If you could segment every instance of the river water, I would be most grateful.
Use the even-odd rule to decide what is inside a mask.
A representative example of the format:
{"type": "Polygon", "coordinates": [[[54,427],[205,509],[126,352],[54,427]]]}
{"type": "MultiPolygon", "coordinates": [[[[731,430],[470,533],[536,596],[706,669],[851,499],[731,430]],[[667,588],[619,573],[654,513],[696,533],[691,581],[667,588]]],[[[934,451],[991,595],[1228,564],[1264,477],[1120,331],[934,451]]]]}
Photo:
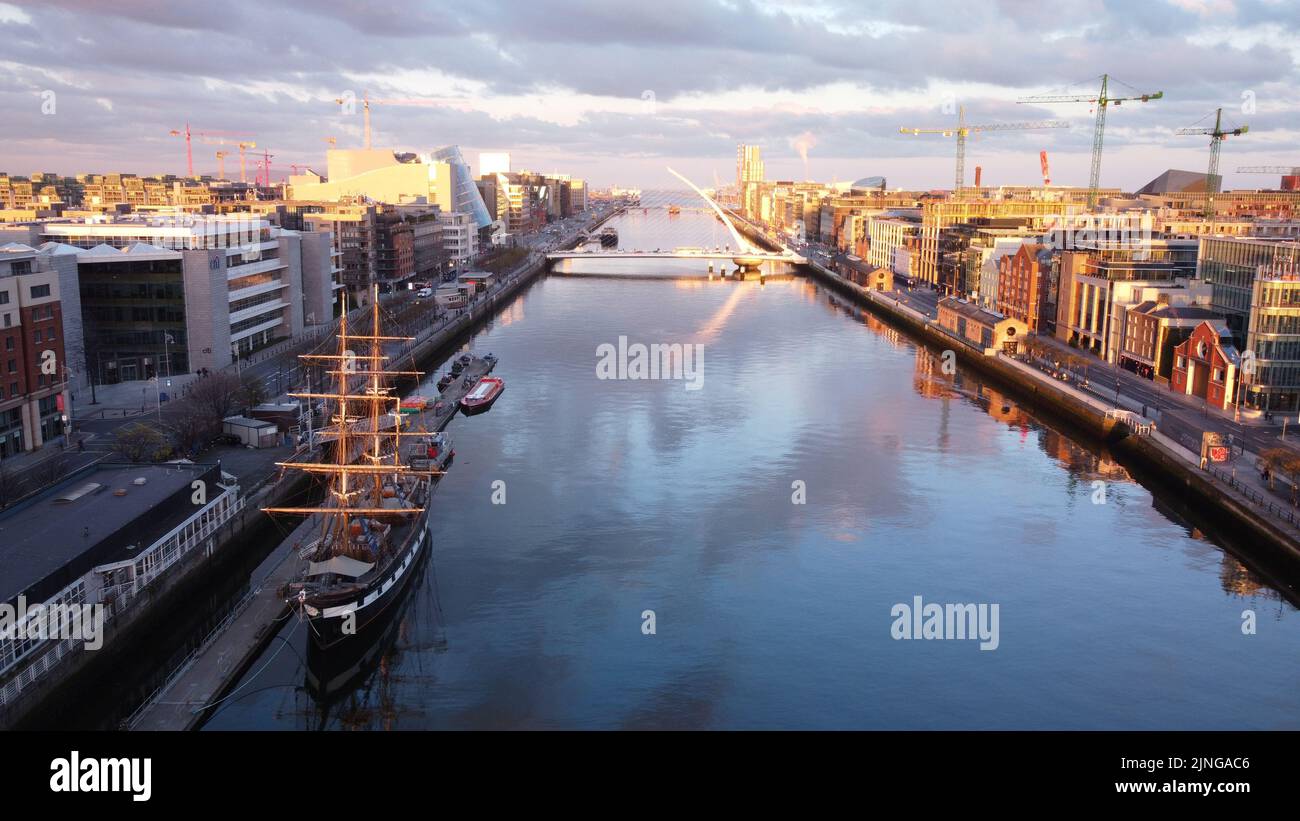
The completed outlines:
{"type": "MultiPolygon", "coordinates": [[[[1288,599],[1175,513],[1177,498],[1156,498],[1108,456],[1045,423],[970,374],[944,375],[935,355],[803,278],[708,282],[697,263],[617,262],[621,273],[691,272],[691,280],[549,275],[524,292],[469,343],[474,351],[497,353],[507,389],[488,414],[452,421],[457,460],[437,491],[432,523],[433,549],[390,628],[353,675],[323,697],[310,684],[306,628],[290,619],[207,728],[1300,728],[1300,617],[1288,599]],[[598,379],[599,346],[618,342],[702,344],[696,379],[598,379]],[[997,605],[996,639],[895,639],[897,605],[910,605],[923,603],[997,605]]],[[[712,218],[632,213],[617,223],[626,246],[661,232],[661,247],[718,244],[712,218]]],[[[593,260],[566,267],[605,270],[593,260]]]]}

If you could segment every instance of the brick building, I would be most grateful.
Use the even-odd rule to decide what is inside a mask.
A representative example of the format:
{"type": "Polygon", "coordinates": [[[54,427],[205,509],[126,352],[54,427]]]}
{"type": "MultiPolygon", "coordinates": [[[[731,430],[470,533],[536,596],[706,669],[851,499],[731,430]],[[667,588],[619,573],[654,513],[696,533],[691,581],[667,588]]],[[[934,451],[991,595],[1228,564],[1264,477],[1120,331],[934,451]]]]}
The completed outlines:
{"type": "Polygon", "coordinates": [[[1240,357],[1232,342],[1232,335],[1226,323],[1204,321],[1193,330],[1191,336],[1175,347],[1174,365],[1170,382],[1171,390],[1202,398],[1212,407],[1226,409],[1235,401],[1240,362],[1240,357]]]}

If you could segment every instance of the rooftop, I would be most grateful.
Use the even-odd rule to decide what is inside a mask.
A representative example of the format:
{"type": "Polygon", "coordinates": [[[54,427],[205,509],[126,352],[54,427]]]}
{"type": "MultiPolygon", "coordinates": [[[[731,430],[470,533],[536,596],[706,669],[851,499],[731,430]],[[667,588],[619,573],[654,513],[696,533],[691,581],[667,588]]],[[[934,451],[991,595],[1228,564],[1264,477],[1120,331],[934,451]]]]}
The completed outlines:
{"type": "Polygon", "coordinates": [[[999,313],[986,310],[973,303],[953,297],[943,298],[938,304],[940,307],[977,320],[986,323],[995,324],[1008,318],[1004,315],[999,313]]]}
{"type": "MultiPolygon", "coordinates": [[[[101,464],[89,471],[81,471],[29,500],[0,514],[0,602],[8,602],[27,591],[30,598],[44,600],[95,566],[131,558],[195,512],[188,499],[192,482],[218,469],[215,465],[181,463],[173,464],[101,464]],[[174,507],[163,504],[178,494],[184,494],[185,504],[174,507]]],[[[216,488],[209,488],[209,499],[216,498],[216,488]]]]}

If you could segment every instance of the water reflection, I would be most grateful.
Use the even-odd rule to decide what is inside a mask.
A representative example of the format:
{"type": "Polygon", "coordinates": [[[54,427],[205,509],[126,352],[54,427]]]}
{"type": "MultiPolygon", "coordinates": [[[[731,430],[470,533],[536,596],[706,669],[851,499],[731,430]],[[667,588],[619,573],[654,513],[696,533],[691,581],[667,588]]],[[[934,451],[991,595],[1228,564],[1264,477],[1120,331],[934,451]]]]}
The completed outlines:
{"type": "Polygon", "coordinates": [[[453,422],[458,464],[439,487],[432,527],[434,561],[413,584],[406,611],[356,679],[344,668],[337,695],[321,697],[299,660],[286,651],[210,727],[452,728],[785,727],[1300,727],[1298,616],[1274,585],[1241,564],[1175,495],[1153,495],[1106,451],[1053,425],[969,373],[944,374],[936,354],[803,279],[774,284],[556,277],[542,280],[519,297],[519,318],[478,333],[469,345],[498,353],[510,390],[488,414],[453,422]],[[889,636],[890,606],[919,594],[932,601],[1000,602],[1004,635],[996,653],[952,642],[896,642],[889,636]],[[692,342],[707,332],[705,388],[687,392],[680,381],[602,381],[595,378],[596,347],[625,335],[644,342],[692,342]],[[1250,607],[1261,613],[1258,635],[1242,636],[1240,613],[1250,607]],[[641,634],[641,613],[656,611],[658,634],[641,634]],[[506,505],[491,503],[496,481],[509,488],[506,505]],[[807,504],[792,503],[794,481],[806,486],[807,504]],[[1105,503],[1095,504],[1096,481],[1105,483],[1105,503]]]}

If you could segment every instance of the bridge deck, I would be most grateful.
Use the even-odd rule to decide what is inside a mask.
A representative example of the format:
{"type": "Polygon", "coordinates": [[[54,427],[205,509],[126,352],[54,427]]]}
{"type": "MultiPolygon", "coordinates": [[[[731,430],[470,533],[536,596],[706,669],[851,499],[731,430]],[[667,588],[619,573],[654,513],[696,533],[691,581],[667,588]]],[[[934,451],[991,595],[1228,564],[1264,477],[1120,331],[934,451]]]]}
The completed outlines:
{"type": "Polygon", "coordinates": [[[806,259],[795,254],[781,254],[769,252],[700,252],[692,253],[633,251],[564,251],[547,253],[547,259],[704,259],[731,260],[739,258],[802,264],[806,259]]]}

